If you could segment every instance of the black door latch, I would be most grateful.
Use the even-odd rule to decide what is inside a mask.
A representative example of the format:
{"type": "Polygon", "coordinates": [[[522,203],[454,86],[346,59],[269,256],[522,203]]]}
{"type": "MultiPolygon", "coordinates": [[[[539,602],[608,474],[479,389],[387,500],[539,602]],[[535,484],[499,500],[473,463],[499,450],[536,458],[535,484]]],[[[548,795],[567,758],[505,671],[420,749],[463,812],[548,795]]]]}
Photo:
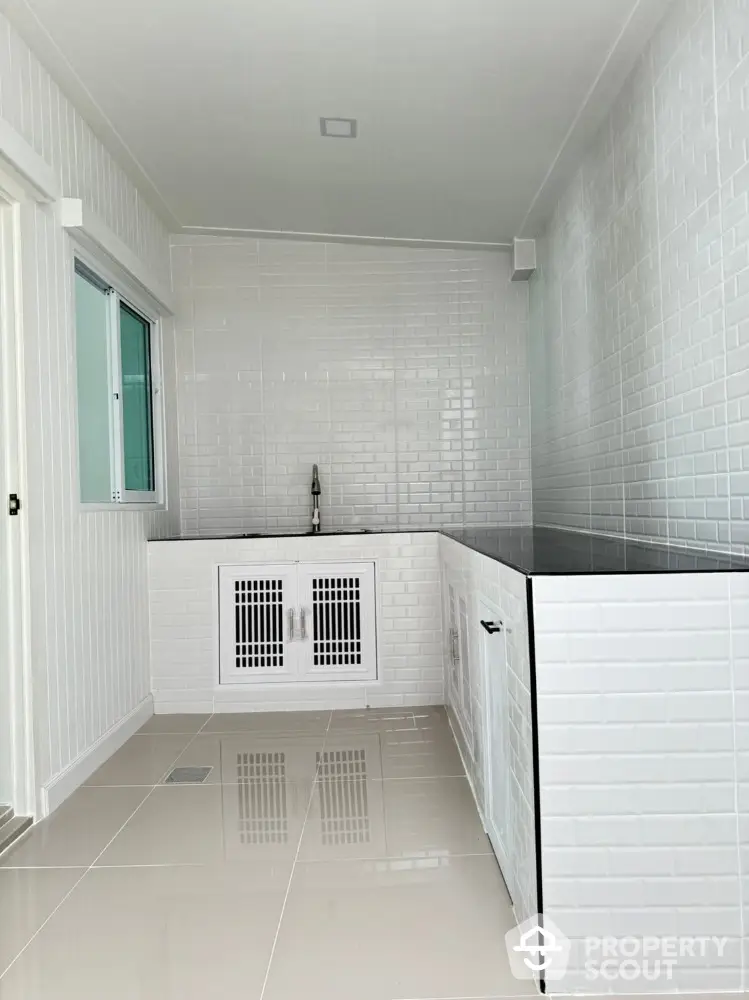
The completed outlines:
{"type": "Polygon", "coordinates": [[[8,514],[11,516],[16,516],[19,514],[21,507],[21,503],[17,494],[13,493],[9,495],[8,504],[8,514]]]}
{"type": "Polygon", "coordinates": [[[479,621],[482,626],[488,633],[492,634],[502,631],[502,621],[497,622],[493,622],[481,620],[479,621]]]}

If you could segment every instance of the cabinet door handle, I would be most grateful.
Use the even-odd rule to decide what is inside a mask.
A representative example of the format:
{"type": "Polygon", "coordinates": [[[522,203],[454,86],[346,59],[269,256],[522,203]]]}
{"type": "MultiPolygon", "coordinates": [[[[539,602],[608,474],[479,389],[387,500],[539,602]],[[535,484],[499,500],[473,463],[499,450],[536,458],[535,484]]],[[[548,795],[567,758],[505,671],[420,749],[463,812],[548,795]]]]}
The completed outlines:
{"type": "Polygon", "coordinates": [[[502,631],[503,625],[502,621],[498,621],[494,622],[482,620],[479,622],[482,626],[488,633],[493,634],[502,631]]]}
{"type": "Polygon", "coordinates": [[[459,662],[458,629],[454,627],[450,629],[451,656],[453,664],[458,664],[459,662]]]}
{"type": "Polygon", "coordinates": [[[306,619],[306,609],[302,607],[300,610],[300,637],[304,642],[307,638],[306,619]]]}
{"type": "Polygon", "coordinates": [[[287,613],[287,641],[290,642],[294,641],[295,637],[295,616],[294,609],[290,608],[287,613]]]}

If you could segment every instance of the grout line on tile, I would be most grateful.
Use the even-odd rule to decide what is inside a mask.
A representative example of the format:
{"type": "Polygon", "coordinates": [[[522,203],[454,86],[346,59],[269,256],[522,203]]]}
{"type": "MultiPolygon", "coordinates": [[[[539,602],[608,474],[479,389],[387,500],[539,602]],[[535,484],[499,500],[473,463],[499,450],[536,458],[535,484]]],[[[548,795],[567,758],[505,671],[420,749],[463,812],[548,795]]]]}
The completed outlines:
{"type": "MultiPolygon", "coordinates": [[[[132,784],[86,784],[78,787],[82,789],[94,789],[139,788],[154,788],[153,784],[149,782],[150,783],[132,784]]],[[[50,816],[55,814],[50,812],[50,816]]]]}
{"type": "Polygon", "coordinates": [[[155,868],[209,868],[214,865],[210,862],[168,862],[158,863],[138,862],[130,864],[100,864],[96,866],[96,871],[110,869],[155,868]]]}
{"type": "Polygon", "coordinates": [[[79,878],[50,913],[23,947],[0,975],[0,983],[7,973],[26,951],[52,918],[68,899],[95,865],[96,861],[104,853],[126,825],[147,800],[153,792],[153,788],[120,827],[93,861],[83,872],[79,878]]]}
{"type": "MultiPolygon", "coordinates": [[[[210,863],[196,862],[182,862],[148,863],[137,862],[130,864],[102,864],[96,865],[96,870],[116,868],[145,868],[178,867],[208,867],[210,863]]],[[[86,865],[18,865],[16,866],[7,866],[0,869],[0,875],[3,871],[48,870],[63,870],[84,869],[86,865]]]]}
{"type": "Polygon", "coordinates": [[[307,858],[299,859],[297,864],[302,865],[339,864],[368,862],[373,863],[393,863],[411,866],[415,864],[451,861],[457,859],[495,857],[490,845],[486,851],[451,853],[431,855],[389,855],[332,857],[324,858],[307,858]]]}
{"type": "MultiPolygon", "coordinates": [[[[392,998],[392,1000],[516,1000],[516,998],[538,997],[540,995],[535,992],[523,993],[512,993],[504,992],[500,994],[458,995],[450,997],[418,997],[392,998]]],[[[648,994],[648,996],[664,996],[668,994],[648,994]]]]}
{"type": "Polygon", "coordinates": [[[0,868],[0,873],[8,871],[43,870],[81,870],[87,867],[85,864],[69,864],[43,865],[5,865],[0,868]]]}
{"type": "Polygon", "coordinates": [[[144,736],[148,739],[155,736],[157,737],[162,736],[197,736],[200,731],[195,732],[194,730],[188,733],[178,733],[173,730],[168,733],[133,733],[131,739],[137,739],[139,736],[142,740],[144,736]]]}
{"type": "Polygon", "coordinates": [[[243,729],[235,730],[213,730],[205,732],[201,731],[193,735],[198,736],[210,736],[214,737],[235,736],[247,736],[255,738],[262,737],[272,739],[276,739],[304,737],[312,739],[316,737],[325,738],[326,732],[283,731],[243,729]]]}
{"type": "Polygon", "coordinates": [[[459,774],[448,774],[426,775],[404,776],[377,777],[373,777],[366,779],[371,781],[383,783],[388,782],[425,781],[460,780],[468,780],[465,773],[459,774]]]}
{"type": "MultiPolygon", "coordinates": [[[[0,974],[0,982],[31,945],[44,928],[77,888],[122,831],[150,797],[158,786],[158,782],[150,787],[150,790],[143,799],[128,817],[121,825],[88,867],[82,866],[73,866],[80,868],[85,868],[80,877],[67,892],[8,965],[0,974]]],[[[184,751],[193,742],[195,735],[187,745],[173,761],[166,773],[171,769],[184,751]]],[[[102,786],[87,786],[91,787],[104,787],[102,786]]],[[[146,786],[134,786],[138,787],[148,787],[146,786]]]]}
{"type": "MultiPolygon", "coordinates": [[[[290,873],[272,945],[260,994],[259,1000],[263,1000],[265,993],[273,961],[294,874],[297,865],[309,815],[315,793],[315,789],[320,768],[320,760],[318,760],[314,780],[311,787],[304,819],[290,873]]],[[[324,752],[333,716],[332,709],[329,714],[326,732],[321,752],[324,752]]]]}

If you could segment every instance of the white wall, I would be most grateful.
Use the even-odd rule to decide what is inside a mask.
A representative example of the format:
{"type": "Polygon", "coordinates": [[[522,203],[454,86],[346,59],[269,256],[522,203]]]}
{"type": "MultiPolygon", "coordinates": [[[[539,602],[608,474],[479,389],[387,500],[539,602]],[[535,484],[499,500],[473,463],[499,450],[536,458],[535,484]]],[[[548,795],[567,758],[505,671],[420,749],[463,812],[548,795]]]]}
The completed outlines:
{"type": "Polygon", "coordinates": [[[749,69],[749,13],[745,0],[676,0],[645,51],[552,218],[541,254],[542,268],[532,283],[533,479],[534,519],[539,523],[616,532],[735,550],[749,549],[749,69]]]}
{"type": "Polygon", "coordinates": [[[179,304],[178,341],[182,530],[189,535],[295,528],[309,524],[311,464],[321,465],[323,524],[393,526],[530,522],[529,393],[526,360],[527,286],[509,283],[509,256],[495,253],[203,237],[172,237],[172,269],[179,304]]]}
{"type": "MultiPolygon", "coordinates": [[[[23,266],[23,321],[22,330],[28,479],[23,516],[28,518],[31,552],[31,638],[36,784],[48,784],[149,695],[148,607],[145,538],[169,531],[168,514],[130,513],[81,513],[77,499],[77,449],[71,247],[68,236],[60,227],[53,208],[26,207],[23,213],[21,251],[23,266]]],[[[0,15],[0,115],[55,169],[65,196],[80,197],[164,281],[168,281],[168,242],[163,226],[12,27],[0,15]]],[[[167,382],[173,382],[173,344],[168,336],[165,353],[167,382]]]]}

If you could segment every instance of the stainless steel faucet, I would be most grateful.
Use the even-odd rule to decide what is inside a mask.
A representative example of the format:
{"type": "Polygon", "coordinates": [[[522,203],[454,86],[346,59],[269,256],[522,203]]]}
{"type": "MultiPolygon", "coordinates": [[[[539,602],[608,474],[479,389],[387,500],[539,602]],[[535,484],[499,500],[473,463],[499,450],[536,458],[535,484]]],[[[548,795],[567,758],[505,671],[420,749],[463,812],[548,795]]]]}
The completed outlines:
{"type": "Polygon", "coordinates": [[[319,533],[321,529],[319,499],[321,492],[318,469],[318,464],[313,464],[313,475],[311,488],[311,492],[313,499],[312,528],[312,533],[319,533]]]}

